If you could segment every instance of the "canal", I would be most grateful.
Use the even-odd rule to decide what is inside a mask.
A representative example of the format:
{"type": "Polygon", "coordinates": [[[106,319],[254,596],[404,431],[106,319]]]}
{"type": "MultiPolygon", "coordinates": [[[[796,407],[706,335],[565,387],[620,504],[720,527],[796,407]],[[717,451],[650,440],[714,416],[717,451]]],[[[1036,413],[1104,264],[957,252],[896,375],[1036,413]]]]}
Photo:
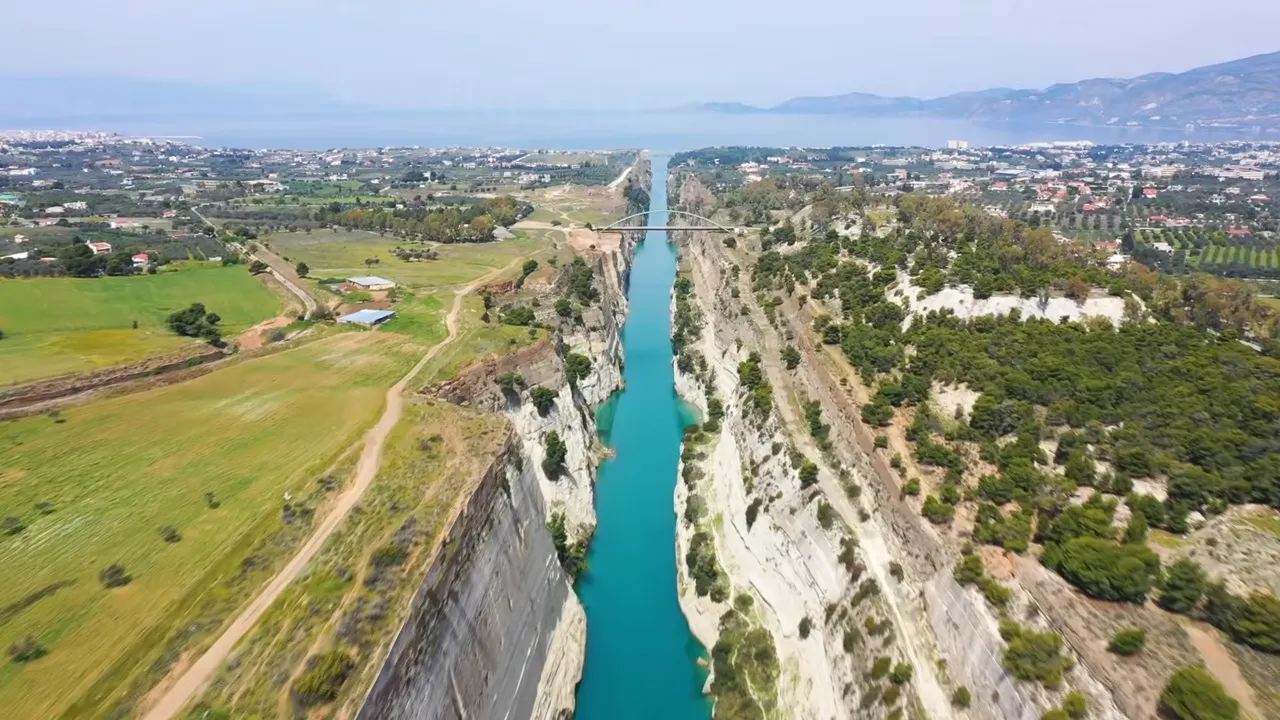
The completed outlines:
{"type": "MultiPolygon", "coordinates": [[[[603,439],[617,454],[601,465],[596,488],[598,527],[588,557],[589,568],[578,587],[588,620],[586,663],[577,698],[577,720],[612,720],[623,719],[706,720],[712,707],[701,691],[707,674],[696,663],[705,651],[691,633],[677,601],[675,549],[676,520],[673,501],[683,429],[689,420],[675,392],[670,335],[670,294],[677,268],[675,253],[664,232],[650,231],[636,253],[628,290],[629,313],[623,330],[625,389],[602,410],[603,439]]],[[[667,224],[666,158],[654,158],[649,225],[667,224]]]]}

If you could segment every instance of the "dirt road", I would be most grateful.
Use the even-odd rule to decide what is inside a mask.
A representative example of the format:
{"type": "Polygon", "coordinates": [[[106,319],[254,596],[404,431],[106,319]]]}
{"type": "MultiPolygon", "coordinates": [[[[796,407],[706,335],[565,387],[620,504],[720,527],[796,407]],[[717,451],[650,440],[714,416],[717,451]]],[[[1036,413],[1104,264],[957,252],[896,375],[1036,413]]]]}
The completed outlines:
{"type": "MultiPolygon", "coordinates": [[[[269,273],[304,304],[306,318],[310,318],[317,307],[316,301],[297,283],[275,266],[282,263],[287,271],[287,263],[277,256],[264,250],[260,250],[258,254],[250,253],[242,247],[239,248],[251,257],[250,258],[261,261],[267,264],[269,273]]],[[[196,207],[191,207],[192,212],[207,225],[216,230],[217,226],[207,219],[196,207]]]]}
{"type": "Polygon", "coordinates": [[[366,433],[362,441],[364,446],[356,466],[353,480],[337,498],[333,508],[316,527],[311,535],[282,569],[240,613],[201,657],[182,673],[145,713],[144,720],[167,720],[176,716],[202,691],[227,659],[236,644],[243,638],[317,553],[357,503],[376,477],[385,441],[402,414],[404,390],[421,369],[457,338],[460,313],[465,295],[517,265],[518,259],[505,267],[491,272],[456,291],[452,307],[446,319],[447,337],[431,348],[399,382],[387,391],[385,409],[375,426],[366,433]]]}

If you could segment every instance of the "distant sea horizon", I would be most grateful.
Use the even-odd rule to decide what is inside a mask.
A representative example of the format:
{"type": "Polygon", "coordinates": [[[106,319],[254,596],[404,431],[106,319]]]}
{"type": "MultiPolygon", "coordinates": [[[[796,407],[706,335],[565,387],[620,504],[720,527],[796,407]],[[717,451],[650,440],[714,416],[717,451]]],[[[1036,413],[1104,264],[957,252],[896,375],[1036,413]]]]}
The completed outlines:
{"type": "Polygon", "coordinates": [[[864,118],[835,115],[739,114],[694,110],[535,110],[469,111],[443,110],[435,111],[373,111],[263,115],[216,115],[9,117],[0,112],[0,129],[109,131],[132,136],[177,138],[203,147],[312,150],[398,146],[500,146],[530,149],[598,150],[642,147],[662,153],[726,145],[830,147],[878,145],[942,147],[950,140],[964,140],[975,146],[1003,146],[1052,141],[1089,141],[1100,144],[1261,140],[1266,138],[1242,132],[1199,128],[1189,131],[1177,129],[1090,126],[1053,123],[987,123],[930,118],[864,118]]]}

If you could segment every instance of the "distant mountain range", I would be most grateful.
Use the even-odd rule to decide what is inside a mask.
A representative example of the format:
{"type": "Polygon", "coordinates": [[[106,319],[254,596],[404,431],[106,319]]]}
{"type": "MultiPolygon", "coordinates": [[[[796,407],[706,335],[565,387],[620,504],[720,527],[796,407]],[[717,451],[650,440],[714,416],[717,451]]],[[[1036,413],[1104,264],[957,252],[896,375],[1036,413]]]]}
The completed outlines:
{"type": "Polygon", "coordinates": [[[863,93],[818,97],[798,97],[767,109],[736,103],[709,103],[697,106],[699,110],[728,113],[771,113],[841,115],[867,117],[930,117],[1003,122],[1059,122],[1114,126],[1181,126],[1185,125],[1280,128],[1280,51],[1177,73],[1152,73],[1129,79],[1100,78],[1055,85],[1039,90],[999,88],[955,94],[937,98],[889,97],[863,93]]]}

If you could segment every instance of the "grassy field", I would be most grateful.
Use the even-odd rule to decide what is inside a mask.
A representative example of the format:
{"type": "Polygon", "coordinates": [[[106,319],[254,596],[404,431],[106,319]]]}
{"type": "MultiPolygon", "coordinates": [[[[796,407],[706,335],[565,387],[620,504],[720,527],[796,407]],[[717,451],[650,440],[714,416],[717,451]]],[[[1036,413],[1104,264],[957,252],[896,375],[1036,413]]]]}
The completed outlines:
{"type": "Polygon", "coordinates": [[[400,623],[409,600],[435,556],[436,544],[458,507],[493,460],[506,434],[506,422],[501,418],[411,394],[400,422],[388,439],[379,476],[361,502],[362,513],[351,515],[297,580],[272,607],[251,634],[236,648],[240,663],[222,669],[192,715],[199,718],[204,710],[226,712],[225,717],[290,717],[289,683],[275,680],[296,678],[309,655],[337,647],[349,651],[357,663],[357,673],[344,684],[333,708],[337,717],[353,715],[400,623]],[[369,562],[375,550],[395,545],[405,554],[403,562],[378,571],[369,562]]]}
{"type": "Polygon", "coordinates": [[[99,716],[119,707],[122,688],[148,687],[188,642],[204,642],[308,532],[319,478],[327,489],[345,479],[345,473],[325,474],[379,414],[385,390],[419,358],[424,347],[394,334],[342,333],[259,359],[247,360],[183,384],[101,401],[52,416],[32,417],[0,425],[0,507],[27,525],[20,533],[0,539],[0,647],[30,635],[49,651],[35,662],[0,664],[0,703],[9,717],[99,716]],[[99,572],[112,563],[121,563],[133,580],[128,585],[107,591],[99,581],[99,572]],[[176,544],[161,538],[163,526],[172,526],[182,538],[176,544]],[[293,492],[296,507],[286,510],[286,492],[293,492]],[[216,508],[205,501],[209,492],[216,496],[216,508]]]}
{"type": "Polygon", "coordinates": [[[281,299],[241,267],[209,267],[133,277],[108,277],[92,279],[58,278],[0,280],[0,328],[6,335],[0,342],[0,386],[131,361],[174,349],[191,340],[172,334],[165,325],[167,314],[198,301],[223,317],[224,335],[232,335],[274,315],[281,309],[281,299]]]}
{"type": "Polygon", "coordinates": [[[435,248],[441,257],[433,261],[403,262],[392,256],[392,250],[398,246],[412,246],[399,239],[358,231],[319,231],[309,234],[302,233],[274,234],[261,238],[279,254],[293,262],[306,261],[313,278],[357,276],[373,274],[386,277],[412,288],[437,289],[463,284],[516,259],[533,253],[546,246],[545,242],[532,239],[515,239],[491,243],[439,245],[435,248]],[[369,258],[378,258],[379,264],[368,266],[363,262],[369,258]]]}

